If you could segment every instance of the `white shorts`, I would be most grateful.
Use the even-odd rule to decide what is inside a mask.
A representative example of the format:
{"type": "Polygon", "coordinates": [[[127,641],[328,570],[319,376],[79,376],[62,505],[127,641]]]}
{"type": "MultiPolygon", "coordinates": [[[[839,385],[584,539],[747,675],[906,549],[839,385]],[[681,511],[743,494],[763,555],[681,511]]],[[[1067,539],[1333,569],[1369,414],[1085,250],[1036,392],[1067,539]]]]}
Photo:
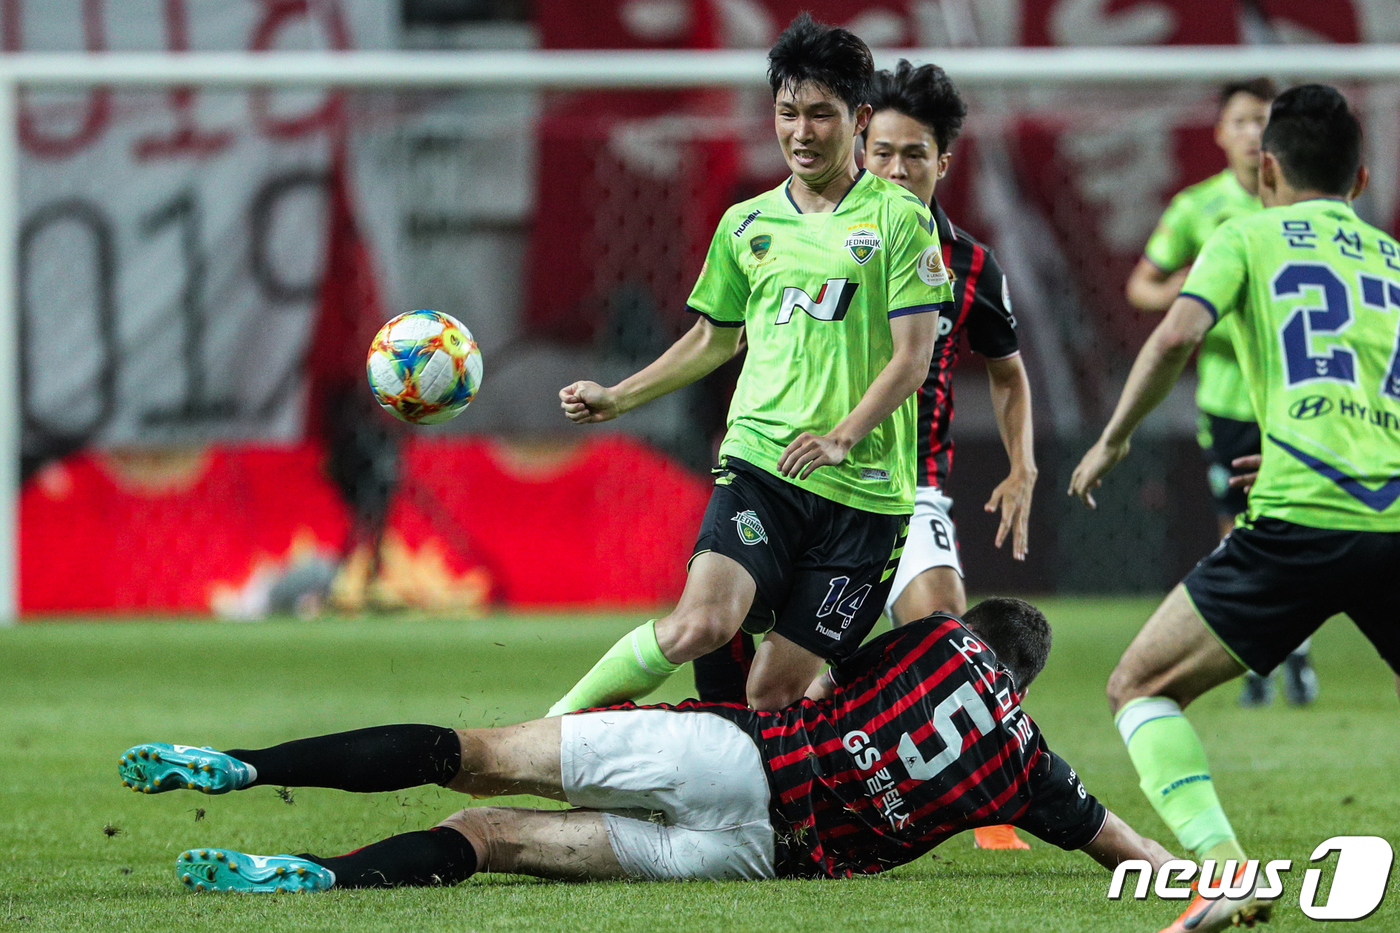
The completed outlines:
{"type": "Polygon", "coordinates": [[[953,501],[936,487],[920,486],[916,489],[915,506],[903,552],[886,603],[886,611],[893,620],[893,606],[908,585],[924,571],[939,567],[951,567],[961,577],[963,573],[957,547],[956,530],[949,513],[953,501]]]}
{"type": "Polygon", "coordinates": [[[646,879],[765,879],[775,877],[775,838],[769,815],[770,790],[757,745],[736,724],[708,712],[638,709],[570,714],[561,718],[562,786],[568,801],[575,806],[605,811],[605,825],[613,851],[628,876],[646,879]]]}

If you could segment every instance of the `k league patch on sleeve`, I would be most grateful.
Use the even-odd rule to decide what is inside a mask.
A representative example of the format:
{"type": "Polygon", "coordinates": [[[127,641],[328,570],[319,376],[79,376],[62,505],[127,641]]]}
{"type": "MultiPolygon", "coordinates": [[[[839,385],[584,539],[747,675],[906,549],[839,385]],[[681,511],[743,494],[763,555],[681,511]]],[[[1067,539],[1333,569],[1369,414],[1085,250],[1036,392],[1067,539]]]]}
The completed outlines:
{"type": "Polygon", "coordinates": [[[918,258],[916,269],[919,280],[932,287],[939,287],[949,282],[949,276],[943,261],[940,246],[933,245],[926,248],[918,258]]]}

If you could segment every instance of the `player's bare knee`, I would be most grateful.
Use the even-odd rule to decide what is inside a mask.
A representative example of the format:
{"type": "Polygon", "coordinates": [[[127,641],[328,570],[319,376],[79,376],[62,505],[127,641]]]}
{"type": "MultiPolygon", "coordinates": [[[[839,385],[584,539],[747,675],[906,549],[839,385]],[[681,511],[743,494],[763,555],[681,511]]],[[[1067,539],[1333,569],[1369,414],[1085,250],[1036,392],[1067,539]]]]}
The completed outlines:
{"type": "Polygon", "coordinates": [[[750,683],[747,688],[748,703],[753,709],[767,711],[781,709],[798,701],[805,695],[807,684],[799,686],[794,682],[768,682],[759,684],[750,683]]]}
{"type": "Polygon", "coordinates": [[[657,640],[669,661],[683,663],[702,656],[730,641],[738,629],[742,619],[735,620],[731,613],[718,606],[706,604],[675,612],[657,625],[657,640]]]}
{"type": "Polygon", "coordinates": [[[487,808],[471,808],[461,810],[442,820],[436,827],[454,830],[464,836],[472,845],[478,856],[478,862],[481,862],[483,854],[489,847],[490,826],[485,818],[487,808]]]}
{"type": "Polygon", "coordinates": [[[461,750],[460,769],[452,784],[476,774],[480,774],[486,771],[493,755],[484,729],[458,729],[457,734],[461,750]]]}
{"type": "Polygon", "coordinates": [[[1137,698],[1150,695],[1145,689],[1145,684],[1121,663],[1111,674],[1106,685],[1106,693],[1110,712],[1116,715],[1123,706],[1137,698]]]}
{"type": "Polygon", "coordinates": [[[515,864],[515,855],[520,849],[519,841],[513,832],[513,813],[509,808],[487,807],[474,807],[461,810],[440,822],[437,826],[459,832],[470,842],[477,857],[479,872],[511,872],[515,864]]]}

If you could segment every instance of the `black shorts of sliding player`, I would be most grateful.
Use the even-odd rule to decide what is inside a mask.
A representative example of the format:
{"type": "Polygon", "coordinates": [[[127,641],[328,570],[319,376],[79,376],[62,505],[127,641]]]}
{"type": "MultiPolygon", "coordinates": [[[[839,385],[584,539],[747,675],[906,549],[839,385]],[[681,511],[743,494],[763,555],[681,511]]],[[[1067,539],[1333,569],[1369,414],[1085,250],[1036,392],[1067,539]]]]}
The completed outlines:
{"type": "Polygon", "coordinates": [[[757,596],[742,629],[752,634],[773,632],[830,661],[843,659],[858,647],[882,613],[908,529],[909,516],[879,514],[836,503],[732,456],[716,472],[716,483],[702,523],[694,555],[714,551],[743,565],[755,581],[757,596]]]}
{"type": "Polygon", "coordinates": [[[1218,515],[1229,517],[1243,513],[1247,505],[1247,495],[1244,490],[1229,487],[1229,478],[1247,472],[1233,467],[1233,460],[1239,457],[1261,453],[1261,435],[1258,423],[1225,418],[1201,412],[1198,417],[1204,424],[1200,439],[1209,441],[1209,446],[1202,445],[1202,453],[1207,462],[1207,478],[1218,515]]]}
{"type": "Polygon", "coordinates": [[[1400,564],[1400,532],[1370,532],[1318,529],[1263,516],[1234,530],[1184,578],[1184,586],[1202,620],[1236,658],[1257,673],[1268,674],[1327,619],[1342,612],[1349,616],[1392,668],[1400,673],[1400,564]]]}

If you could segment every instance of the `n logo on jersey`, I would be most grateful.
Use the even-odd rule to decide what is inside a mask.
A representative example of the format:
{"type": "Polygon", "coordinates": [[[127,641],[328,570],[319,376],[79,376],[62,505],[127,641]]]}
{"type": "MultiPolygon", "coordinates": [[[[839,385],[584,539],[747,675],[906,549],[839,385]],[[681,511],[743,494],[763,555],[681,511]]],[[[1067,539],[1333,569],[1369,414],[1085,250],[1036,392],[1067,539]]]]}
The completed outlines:
{"type": "Polygon", "coordinates": [[[825,282],[815,299],[808,295],[803,289],[791,286],[784,289],[780,311],[775,324],[781,325],[789,322],[798,307],[816,321],[842,321],[859,286],[845,278],[832,278],[825,282]]]}
{"type": "Polygon", "coordinates": [[[752,237],[749,243],[752,252],[756,259],[761,260],[765,258],[770,249],[772,241],[772,236],[767,234],[762,234],[752,237]]]}

